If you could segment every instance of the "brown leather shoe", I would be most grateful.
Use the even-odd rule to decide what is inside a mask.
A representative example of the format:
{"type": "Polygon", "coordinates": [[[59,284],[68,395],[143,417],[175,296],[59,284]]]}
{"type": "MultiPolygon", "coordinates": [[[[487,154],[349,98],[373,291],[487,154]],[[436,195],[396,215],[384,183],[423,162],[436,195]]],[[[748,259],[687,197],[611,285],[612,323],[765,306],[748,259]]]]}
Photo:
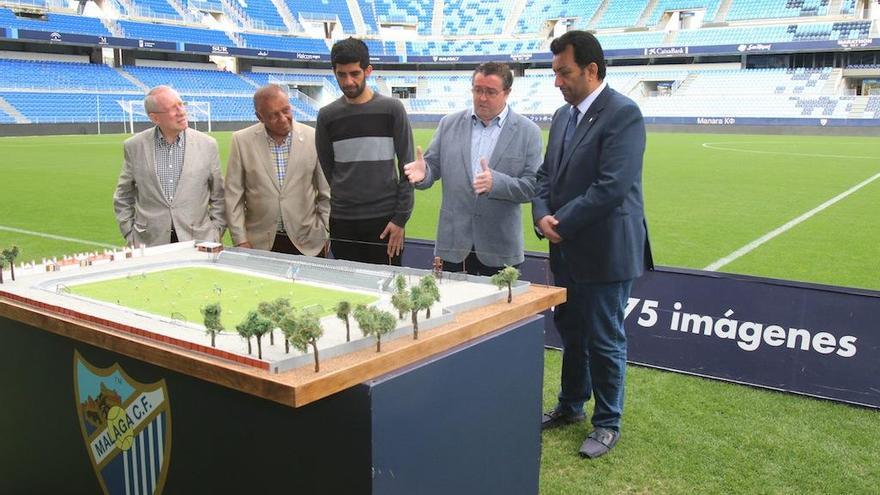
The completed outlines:
{"type": "Polygon", "coordinates": [[[621,434],[617,431],[601,427],[596,427],[587,437],[582,444],[579,453],[582,457],[586,457],[592,459],[599,457],[609,452],[615,446],[621,434]]]}
{"type": "Polygon", "coordinates": [[[582,413],[577,415],[562,414],[555,409],[543,414],[541,425],[541,430],[545,430],[580,422],[584,420],[586,416],[582,413]]]}

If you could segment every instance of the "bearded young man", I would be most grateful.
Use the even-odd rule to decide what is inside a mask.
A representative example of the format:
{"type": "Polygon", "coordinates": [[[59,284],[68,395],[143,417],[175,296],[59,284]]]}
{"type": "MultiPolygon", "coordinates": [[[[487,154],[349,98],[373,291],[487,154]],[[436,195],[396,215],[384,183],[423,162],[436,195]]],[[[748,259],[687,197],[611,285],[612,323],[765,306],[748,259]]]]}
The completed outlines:
{"type": "Polygon", "coordinates": [[[366,85],[372,70],[367,46],[360,40],[350,38],[336,42],[331,51],[331,61],[334,74],[343,96],[321,109],[317,117],[315,142],[321,165],[331,190],[330,230],[331,250],[335,258],[369,263],[399,265],[404,239],[404,229],[413,209],[413,188],[404,174],[402,167],[413,159],[412,131],[404,107],[398,100],[376,93],[366,85]]]}

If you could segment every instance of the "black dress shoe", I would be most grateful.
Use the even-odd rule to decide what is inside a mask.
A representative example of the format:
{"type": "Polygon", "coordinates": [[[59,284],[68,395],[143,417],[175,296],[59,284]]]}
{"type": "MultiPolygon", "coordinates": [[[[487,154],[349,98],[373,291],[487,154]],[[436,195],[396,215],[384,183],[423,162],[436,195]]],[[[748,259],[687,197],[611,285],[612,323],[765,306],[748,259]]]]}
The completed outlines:
{"type": "Polygon", "coordinates": [[[545,430],[583,421],[586,417],[583,413],[576,415],[572,415],[561,413],[554,409],[542,415],[541,429],[545,430]]]}
{"type": "Polygon", "coordinates": [[[601,427],[596,427],[587,437],[580,448],[579,453],[582,457],[586,457],[592,459],[599,457],[609,452],[615,446],[621,434],[617,431],[601,427]]]}

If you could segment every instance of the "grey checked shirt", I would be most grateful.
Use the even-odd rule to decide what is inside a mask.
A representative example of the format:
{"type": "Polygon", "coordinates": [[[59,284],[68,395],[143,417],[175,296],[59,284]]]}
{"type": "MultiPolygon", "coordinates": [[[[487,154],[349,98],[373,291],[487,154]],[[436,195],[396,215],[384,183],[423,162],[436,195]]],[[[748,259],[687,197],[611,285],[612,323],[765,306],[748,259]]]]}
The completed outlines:
{"type": "Polygon", "coordinates": [[[158,127],[156,127],[154,142],[156,169],[156,173],[165,198],[170,202],[173,201],[174,195],[181,173],[183,164],[185,149],[185,132],[181,132],[174,143],[168,143],[165,139],[158,127]]]}

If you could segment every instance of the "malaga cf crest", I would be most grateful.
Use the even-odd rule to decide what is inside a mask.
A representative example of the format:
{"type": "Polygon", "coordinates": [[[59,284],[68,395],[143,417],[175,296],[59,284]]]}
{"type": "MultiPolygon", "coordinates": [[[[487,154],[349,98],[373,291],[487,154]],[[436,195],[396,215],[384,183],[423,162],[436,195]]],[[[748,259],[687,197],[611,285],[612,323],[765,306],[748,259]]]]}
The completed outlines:
{"type": "Polygon", "coordinates": [[[118,364],[105,369],[94,367],[75,351],[74,362],[74,384],[79,422],[90,459],[105,495],[152,495],[161,493],[165,482],[171,447],[171,417],[167,389],[164,380],[150,384],[139,383],[128,376],[118,364]]]}

